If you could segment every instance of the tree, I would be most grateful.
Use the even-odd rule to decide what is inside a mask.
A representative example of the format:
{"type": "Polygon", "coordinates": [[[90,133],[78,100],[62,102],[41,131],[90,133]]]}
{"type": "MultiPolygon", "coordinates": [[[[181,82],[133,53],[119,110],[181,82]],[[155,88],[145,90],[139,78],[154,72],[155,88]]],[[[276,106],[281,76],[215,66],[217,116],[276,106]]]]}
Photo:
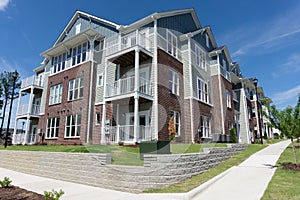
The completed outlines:
{"type": "MultiPolygon", "coordinates": [[[[6,110],[7,104],[8,106],[9,101],[12,97],[13,84],[14,80],[13,75],[14,72],[8,72],[4,71],[4,72],[0,74],[0,84],[3,91],[2,92],[2,96],[1,96],[3,103],[2,116],[2,120],[0,130],[0,136],[2,139],[2,133],[4,122],[4,118],[6,110]]],[[[15,90],[16,92],[14,94],[13,99],[17,98],[19,95],[18,90],[21,86],[21,82],[19,81],[20,77],[17,77],[15,86],[15,90]]]]}
{"type": "Polygon", "coordinates": [[[270,120],[271,125],[281,131],[281,133],[291,140],[292,144],[293,151],[295,163],[299,164],[295,146],[294,143],[294,139],[296,139],[300,137],[300,95],[299,95],[297,104],[294,108],[290,106],[289,106],[282,110],[278,110],[275,105],[270,105],[269,103],[263,102],[265,106],[266,106],[268,110],[268,114],[264,113],[266,117],[270,120]]]}

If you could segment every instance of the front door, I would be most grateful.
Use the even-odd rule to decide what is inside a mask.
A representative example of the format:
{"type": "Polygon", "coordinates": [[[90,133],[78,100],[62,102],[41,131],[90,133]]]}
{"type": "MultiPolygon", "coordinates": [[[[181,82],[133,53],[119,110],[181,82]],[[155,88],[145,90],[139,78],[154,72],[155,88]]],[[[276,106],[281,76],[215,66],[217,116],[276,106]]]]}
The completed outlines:
{"type": "MultiPolygon", "coordinates": [[[[145,140],[145,138],[149,135],[150,115],[150,111],[140,111],[139,114],[139,123],[137,139],[138,141],[145,140]]],[[[132,112],[130,113],[126,113],[126,123],[127,125],[126,134],[124,138],[125,141],[130,141],[134,140],[134,113],[132,112]]]]}
{"type": "Polygon", "coordinates": [[[29,136],[29,142],[30,144],[34,144],[36,141],[36,135],[37,129],[37,125],[32,125],[31,134],[29,136]]]}

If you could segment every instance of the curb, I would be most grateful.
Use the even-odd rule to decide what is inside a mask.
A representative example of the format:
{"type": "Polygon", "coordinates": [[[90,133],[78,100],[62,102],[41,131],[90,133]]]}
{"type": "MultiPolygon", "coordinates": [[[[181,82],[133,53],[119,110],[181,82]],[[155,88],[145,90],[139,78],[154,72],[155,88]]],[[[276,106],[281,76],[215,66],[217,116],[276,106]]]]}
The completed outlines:
{"type": "Polygon", "coordinates": [[[226,175],[232,170],[238,167],[236,166],[234,166],[230,168],[218,175],[213,178],[202,184],[196,188],[186,193],[185,198],[185,200],[190,200],[194,198],[205,190],[210,186],[222,178],[226,175]]]}

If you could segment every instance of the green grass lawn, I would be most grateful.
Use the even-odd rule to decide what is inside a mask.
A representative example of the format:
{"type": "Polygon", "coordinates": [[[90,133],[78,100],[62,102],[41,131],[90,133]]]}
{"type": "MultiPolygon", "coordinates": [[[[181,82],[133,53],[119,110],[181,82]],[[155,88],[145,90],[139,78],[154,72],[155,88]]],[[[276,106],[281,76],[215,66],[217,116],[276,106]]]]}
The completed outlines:
{"type": "Polygon", "coordinates": [[[147,193],[180,193],[187,192],[197,187],[203,183],[207,181],[221,173],[225,171],[231,167],[239,164],[242,162],[254,153],[266,147],[266,145],[254,144],[256,145],[248,145],[248,148],[232,157],[229,159],[223,162],[216,167],[209,170],[201,174],[196,175],[191,178],[179,183],[174,184],[167,187],[166,188],[149,190],[145,191],[147,193]]]}
{"type": "MultiPolygon", "coordinates": [[[[300,198],[300,171],[296,171],[286,170],[283,169],[283,165],[286,163],[294,163],[294,159],[293,155],[292,148],[290,145],[281,155],[277,163],[278,167],[279,166],[274,175],[266,190],[262,199],[265,200],[270,200],[268,199],[277,200],[299,200],[300,198]]],[[[297,154],[300,159],[300,149],[297,149],[297,154]]]]}
{"type": "MultiPolygon", "coordinates": [[[[31,145],[27,145],[25,146],[20,145],[16,146],[8,146],[6,150],[14,150],[35,151],[58,152],[69,152],[92,153],[112,153],[112,164],[121,165],[142,166],[144,161],[140,160],[139,148],[137,147],[124,146],[106,145],[31,145]]],[[[202,152],[204,147],[226,147],[226,144],[220,144],[210,143],[208,144],[171,144],[171,151],[173,154],[186,153],[193,153],[202,152]]],[[[0,150],[5,150],[1,145],[0,150]]]]}
{"type": "Polygon", "coordinates": [[[270,139],[266,140],[267,142],[267,144],[273,144],[278,142],[285,141],[282,139],[270,139]]]}

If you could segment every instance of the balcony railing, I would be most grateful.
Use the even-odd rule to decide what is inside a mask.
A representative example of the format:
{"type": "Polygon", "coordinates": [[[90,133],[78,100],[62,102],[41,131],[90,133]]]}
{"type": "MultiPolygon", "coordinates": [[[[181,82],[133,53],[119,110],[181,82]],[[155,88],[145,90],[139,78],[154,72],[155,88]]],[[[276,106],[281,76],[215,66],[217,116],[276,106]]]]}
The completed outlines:
{"type": "Polygon", "coordinates": [[[31,108],[31,110],[28,114],[28,110],[29,104],[23,104],[25,105],[20,105],[20,107],[19,107],[17,115],[28,115],[26,114],[37,116],[40,114],[40,105],[33,104],[31,108]]]}
{"type": "Polygon", "coordinates": [[[138,45],[147,50],[150,52],[152,52],[152,42],[149,38],[145,36],[146,35],[141,33],[135,32],[131,32],[133,33],[130,33],[121,37],[118,36],[118,35],[107,38],[106,45],[106,56],[108,56],[118,52],[135,46],[138,45]]]}
{"type": "Polygon", "coordinates": [[[21,88],[25,88],[31,86],[36,86],[43,87],[44,81],[43,76],[37,76],[33,75],[33,76],[28,77],[23,80],[22,79],[21,88]]]}
{"type": "Polygon", "coordinates": [[[233,91],[233,100],[238,101],[238,93],[235,91],[233,91]]]}
{"type": "MultiPolygon", "coordinates": [[[[107,84],[106,86],[107,88],[106,97],[110,97],[120,95],[126,94],[134,92],[135,88],[135,76],[127,78],[121,79],[120,79],[112,84],[107,84]]],[[[144,94],[151,95],[151,85],[150,80],[147,80],[143,78],[140,78],[139,81],[139,92],[143,93],[144,94]]]]}
{"type": "Polygon", "coordinates": [[[143,125],[138,126],[138,131],[137,136],[138,137],[134,138],[134,125],[122,125],[120,126],[113,126],[106,128],[106,131],[105,136],[106,142],[111,142],[115,143],[122,142],[132,142],[139,141],[137,142],[144,141],[150,141],[154,139],[154,136],[151,131],[151,127],[149,126],[141,126],[143,125]]]}
{"type": "Polygon", "coordinates": [[[230,72],[229,72],[225,69],[224,69],[222,65],[220,65],[220,69],[221,73],[227,80],[231,81],[231,79],[230,72]]]}

